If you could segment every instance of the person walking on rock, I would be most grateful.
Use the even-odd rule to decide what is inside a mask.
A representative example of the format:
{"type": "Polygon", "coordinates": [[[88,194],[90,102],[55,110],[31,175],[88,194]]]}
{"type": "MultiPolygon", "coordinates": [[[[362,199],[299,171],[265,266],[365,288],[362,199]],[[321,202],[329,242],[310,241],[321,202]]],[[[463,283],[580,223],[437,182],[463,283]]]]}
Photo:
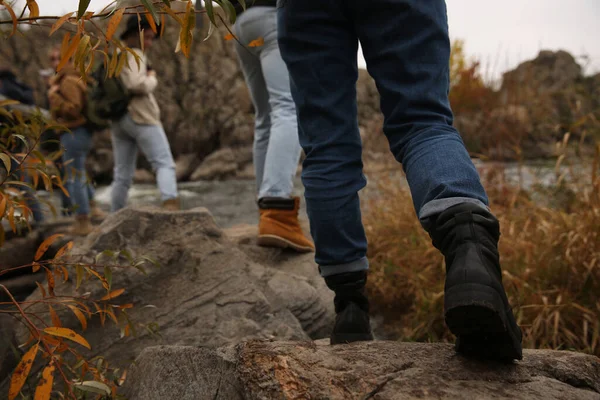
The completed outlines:
{"type": "MultiPolygon", "coordinates": [[[[40,143],[42,150],[48,154],[59,151],[64,145],[58,144],[57,146],[55,142],[60,142],[61,134],[51,130],[43,133],[40,143]]],[[[90,208],[90,216],[92,220],[103,220],[106,216],[105,212],[101,210],[95,200],[95,188],[87,175],[86,182],[86,187],[90,208]]],[[[68,68],[53,76],[48,76],[47,85],[48,91],[52,86],[52,84],[63,80],[58,78],[62,75],[63,78],[69,75],[69,82],[73,79],[78,79],[78,74],[73,72],[75,71],[71,63],[68,68]]],[[[60,191],[63,215],[71,215],[76,207],[71,197],[60,191]]],[[[50,63],[52,67],[50,71],[56,71],[61,59],[60,52],[60,47],[55,47],[50,50],[48,54],[50,63]]],[[[66,175],[66,168],[62,160],[58,160],[54,163],[62,177],[66,175]]],[[[87,91],[90,88],[83,87],[77,83],[78,87],[87,91]]],[[[50,99],[46,95],[48,104],[50,107],[50,99]]]]}
{"type": "Polygon", "coordinates": [[[143,15],[138,22],[138,16],[134,15],[127,20],[125,29],[120,37],[124,44],[135,52],[139,58],[139,67],[133,54],[128,53],[128,66],[124,67],[119,76],[124,86],[131,96],[127,114],[119,120],[113,122],[111,127],[113,150],[115,162],[111,204],[112,211],[116,211],[126,206],[129,189],[132,183],[136,166],[138,147],[150,163],[155,172],[163,206],[166,210],[180,210],[174,162],[169,143],[161,123],[159,106],[153,94],[158,84],[156,73],[149,66],[145,51],[150,49],[157,35],[151,30],[149,22],[143,15]],[[143,45],[140,38],[140,29],[143,29],[143,45]]]}
{"type": "MultiPolygon", "coordinates": [[[[65,175],[65,187],[71,198],[71,204],[75,210],[75,222],[71,229],[72,234],[82,236],[88,235],[92,231],[89,183],[85,166],[87,156],[92,148],[92,138],[93,134],[86,126],[87,120],[84,114],[84,110],[86,99],[87,87],[80,74],[75,69],[71,61],[50,80],[50,87],[48,91],[48,97],[51,114],[57,122],[72,130],[60,134],[60,141],[63,152],[61,162],[65,175]]],[[[52,62],[55,70],[61,60],[58,55],[52,62]]]]}
{"type": "Polygon", "coordinates": [[[298,220],[300,201],[299,197],[292,197],[293,179],[297,170],[301,150],[298,138],[296,112],[290,89],[289,75],[280,54],[277,38],[277,23],[276,0],[256,0],[245,4],[249,7],[244,11],[240,3],[235,3],[237,15],[234,31],[237,38],[236,51],[255,110],[255,125],[253,155],[258,194],[258,205],[260,214],[258,244],[263,246],[287,248],[300,252],[314,252],[314,245],[303,233],[298,220]],[[253,41],[263,37],[264,44],[260,46],[247,46],[253,41]]]}
{"type": "Polygon", "coordinates": [[[477,172],[453,123],[453,115],[448,101],[450,45],[445,0],[278,0],[279,47],[290,74],[292,91],[298,112],[300,142],[306,154],[302,175],[312,235],[316,246],[316,261],[327,284],[335,293],[336,320],[331,337],[332,344],[373,339],[369,321],[369,303],[365,293],[368,266],[367,243],[361,217],[358,193],[366,184],[361,156],[362,149],[357,120],[356,83],[358,76],[357,51],[360,40],[369,72],[376,81],[385,118],[384,131],[394,155],[405,171],[418,217],[446,261],[446,276],[444,310],[446,323],[457,338],[457,351],[469,355],[498,359],[520,359],[522,355],[522,333],[515,320],[504,289],[498,251],[499,223],[488,207],[488,199],[477,172]]]}

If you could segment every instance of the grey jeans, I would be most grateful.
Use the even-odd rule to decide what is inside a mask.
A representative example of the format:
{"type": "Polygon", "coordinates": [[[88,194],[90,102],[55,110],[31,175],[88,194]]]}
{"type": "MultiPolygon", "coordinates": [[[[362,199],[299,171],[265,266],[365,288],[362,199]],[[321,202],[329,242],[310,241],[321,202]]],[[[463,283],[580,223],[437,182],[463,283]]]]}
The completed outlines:
{"type": "Polygon", "coordinates": [[[114,174],[111,197],[111,211],[116,211],[126,206],[129,189],[132,183],[136,166],[138,147],[150,163],[156,175],[157,185],[160,191],[162,201],[178,197],[175,169],[175,164],[171,153],[170,146],[163,128],[158,125],[141,125],[134,122],[128,114],[120,120],[113,122],[111,130],[114,159],[114,174]]]}
{"type": "Polygon", "coordinates": [[[277,15],[275,7],[254,6],[242,13],[234,26],[234,31],[238,39],[244,45],[236,44],[237,55],[255,108],[255,126],[253,154],[258,194],[258,198],[269,197],[290,197],[293,189],[293,179],[296,173],[301,150],[298,137],[296,111],[291,94],[288,70],[281,57],[277,39],[277,15]],[[257,47],[248,47],[248,43],[262,37],[265,44],[257,47]]]}

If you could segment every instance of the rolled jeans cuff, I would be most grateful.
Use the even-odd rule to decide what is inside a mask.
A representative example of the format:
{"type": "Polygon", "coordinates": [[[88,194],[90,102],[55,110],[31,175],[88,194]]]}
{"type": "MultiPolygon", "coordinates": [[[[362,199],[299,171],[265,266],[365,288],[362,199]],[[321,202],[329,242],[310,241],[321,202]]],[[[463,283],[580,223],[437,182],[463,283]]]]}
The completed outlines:
{"type": "Polygon", "coordinates": [[[362,271],[369,269],[369,263],[367,257],[364,257],[360,259],[349,263],[333,265],[319,266],[319,271],[322,277],[326,277],[345,273],[362,271]]]}
{"type": "Polygon", "coordinates": [[[454,197],[452,198],[437,199],[429,202],[422,207],[419,213],[419,220],[423,228],[427,231],[429,231],[436,216],[440,214],[449,208],[464,203],[471,203],[480,206],[483,210],[490,211],[489,207],[481,201],[477,199],[464,197],[454,197]]]}

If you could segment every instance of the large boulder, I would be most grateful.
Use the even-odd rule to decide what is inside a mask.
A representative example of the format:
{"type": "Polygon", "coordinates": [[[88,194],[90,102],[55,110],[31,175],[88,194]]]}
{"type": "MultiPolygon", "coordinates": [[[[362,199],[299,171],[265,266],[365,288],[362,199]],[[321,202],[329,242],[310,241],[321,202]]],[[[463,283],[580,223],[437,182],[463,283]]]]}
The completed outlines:
{"type": "Polygon", "coordinates": [[[197,167],[200,162],[198,156],[194,153],[187,153],[179,156],[175,163],[176,163],[176,177],[178,181],[184,181],[188,180],[191,175],[197,167]]]}
{"type": "Polygon", "coordinates": [[[194,181],[203,180],[216,180],[234,177],[238,171],[243,171],[247,165],[251,165],[252,159],[252,150],[250,146],[233,149],[229,147],[223,148],[209,155],[191,175],[190,180],[194,181]]]}
{"type": "Polygon", "coordinates": [[[281,342],[253,341],[236,346],[213,350],[187,347],[156,347],[145,349],[130,371],[123,393],[129,400],[246,399],[431,399],[527,399],[600,400],[600,358],[576,353],[545,350],[525,350],[523,361],[512,364],[488,363],[467,359],[456,354],[451,344],[438,344],[389,342],[376,342],[331,346],[325,341],[311,342],[281,342]]]}
{"type": "MultiPolygon", "coordinates": [[[[19,362],[20,356],[18,345],[14,337],[13,332],[15,321],[12,316],[0,313],[0,383],[5,378],[10,375],[19,362]]],[[[0,390],[0,396],[2,393],[0,390]]]]}
{"type": "MultiPolygon", "coordinates": [[[[500,108],[494,111],[488,119],[489,127],[483,127],[483,131],[503,126],[509,131],[496,134],[502,137],[512,137],[513,141],[519,144],[527,157],[552,156],[554,143],[562,138],[567,131],[575,140],[584,139],[584,144],[593,142],[590,138],[599,131],[595,120],[600,116],[598,109],[600,102],[595,92],[595,77],[585,77],[582,68],[571,54],[564,51],[541,51],[535,59],[523,63],[513,70],[503,74],[503,81],[499,93],[500,108]],[[517,119],[513,113],[506,113],[507,108],[520,109],[517,119]],[[540,146],[545,148],[540,155],[540,146]],[[520,133],[520,137],[514,133],[520,133]]],[[[580,148],[584,151],[593,151],[593,145],[580,148]]]]}
{"type": "MultiPolygon", "coordinates": [[[[535,91],[535,94],[540,95],[551,92],[555,92],[571,88],[576,82],[582,78],[582,69],[573,56],[565,51],[552,51],[542,50],[535,59],[521,63],[516,69],[507,72],[503,74],[503,78],[502,89],[506,89],[513,90],[518,87],[522,90],[530,90],[535,91]]],[[[511,93],[504,93],[508,95],[511,93]]]]}
{"type": "MultiPolygon", "coordinates": [[[[331,303],[324,300],[316,280],[294,272],[291,267],[285,271],[255,262],[222,232],[206,209],[201,208],[188,211],[169,212],[158,209],[134,209],[128,208],[113,214],[75,250],[73,256],[92,264],[97,255],[104,250],[128,250],[134,258],[142,255],[156,260],[162,267],[146,267],[147,277],[134,268],[114,269],[112,281],[113,289],[123,288],[127,291],[118,300],[123,303],[134,303],[134,308],[129,313],[136,322],[157,324],[160,336],[139,329],[137,337],[121,337],[119,328],[109,323],[102,327],[97,317],[91,320],[84,335],[93,348],[89,356],[103,355],[115,366],[127,366],[145,347],[163,344],[216,347],[252,339],[306,340],[327,335],[325,325],[331,323],[331,303]]],[[[77,291],[72,283],[57,284],[56,295],[76,296],[89,292],[93,298],[101,298],[105,292],[97,281],[85,282],[77,291]]],[[[59,315],[64,327],[79,330],[79,322],[73,314],[66,312],[59,315]]],[[[17,330],[18,342],[27,340],[28,330],[20,326],[17,330]]],[[[37,290],[28,300],[40,299],[41,294],[37,290]]],[[[313,263],[312,274],[316,276],[317,270],[313,263]]],[[[293,263],[294,255],[289,254],[289,262],[293,263]]],[[[309,262],[302,257],[301,263],[309,262]]]]}
{"type": "MultiPolygon", "coordinates": [[[[328,289],[323,279],[318,273],[318,268],[314,261],[314,253],[297,254],[288,250],[261,247],[256,244],[258,229],[256,225],[238,225],[224,230],[225,234],[243,251],[250,260],[261,265],[275,269],[277,273],[268,281],[269,288],[280,295],[287,308],[297,317],[306,333],[312,338],[322,338],[330,334],[335,316],[332,305],[334,295],[332,291],[328,289]],[[289,280],[289,274],[298,275],[305,279],[289,280]]],[[[309,231],[307,219],[301,218],[301,225],[305,233],[309,231]]]]}

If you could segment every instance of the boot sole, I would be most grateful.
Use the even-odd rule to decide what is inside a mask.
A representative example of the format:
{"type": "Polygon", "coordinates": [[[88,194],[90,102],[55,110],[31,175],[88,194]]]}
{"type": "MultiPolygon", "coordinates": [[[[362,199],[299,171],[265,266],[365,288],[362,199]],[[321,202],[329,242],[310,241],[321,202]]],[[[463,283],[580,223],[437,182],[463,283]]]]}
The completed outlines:
{"type": "Polygon", "coordinates": [[[474,284],[461,284],[453,287],[445,293],[445,321],[452,333],[457,336],[456,347],[457,352],[472,357],[503,361],[522,360],[522,353],[521,334],[514,318],[506,309],[501,297],[493,288],[484,285],[474,284]]]}
{"type": "Polygon", "coordinates": [[[273,247],[285,249],[286,248],[290,248],[298,252],[305,253],[312,252],[315,250],[311,247],[301,246],[281,237],[273,235],[259,235],[257,242],[260,246],[267,247],[273,247]]]}
{"type": "Polygon", "coordinates": [[[330,345],[345,344],[362,341],[373,341],[374,339],[372,333],[340,333],[331,336],[330,341],[330,345]]]}

